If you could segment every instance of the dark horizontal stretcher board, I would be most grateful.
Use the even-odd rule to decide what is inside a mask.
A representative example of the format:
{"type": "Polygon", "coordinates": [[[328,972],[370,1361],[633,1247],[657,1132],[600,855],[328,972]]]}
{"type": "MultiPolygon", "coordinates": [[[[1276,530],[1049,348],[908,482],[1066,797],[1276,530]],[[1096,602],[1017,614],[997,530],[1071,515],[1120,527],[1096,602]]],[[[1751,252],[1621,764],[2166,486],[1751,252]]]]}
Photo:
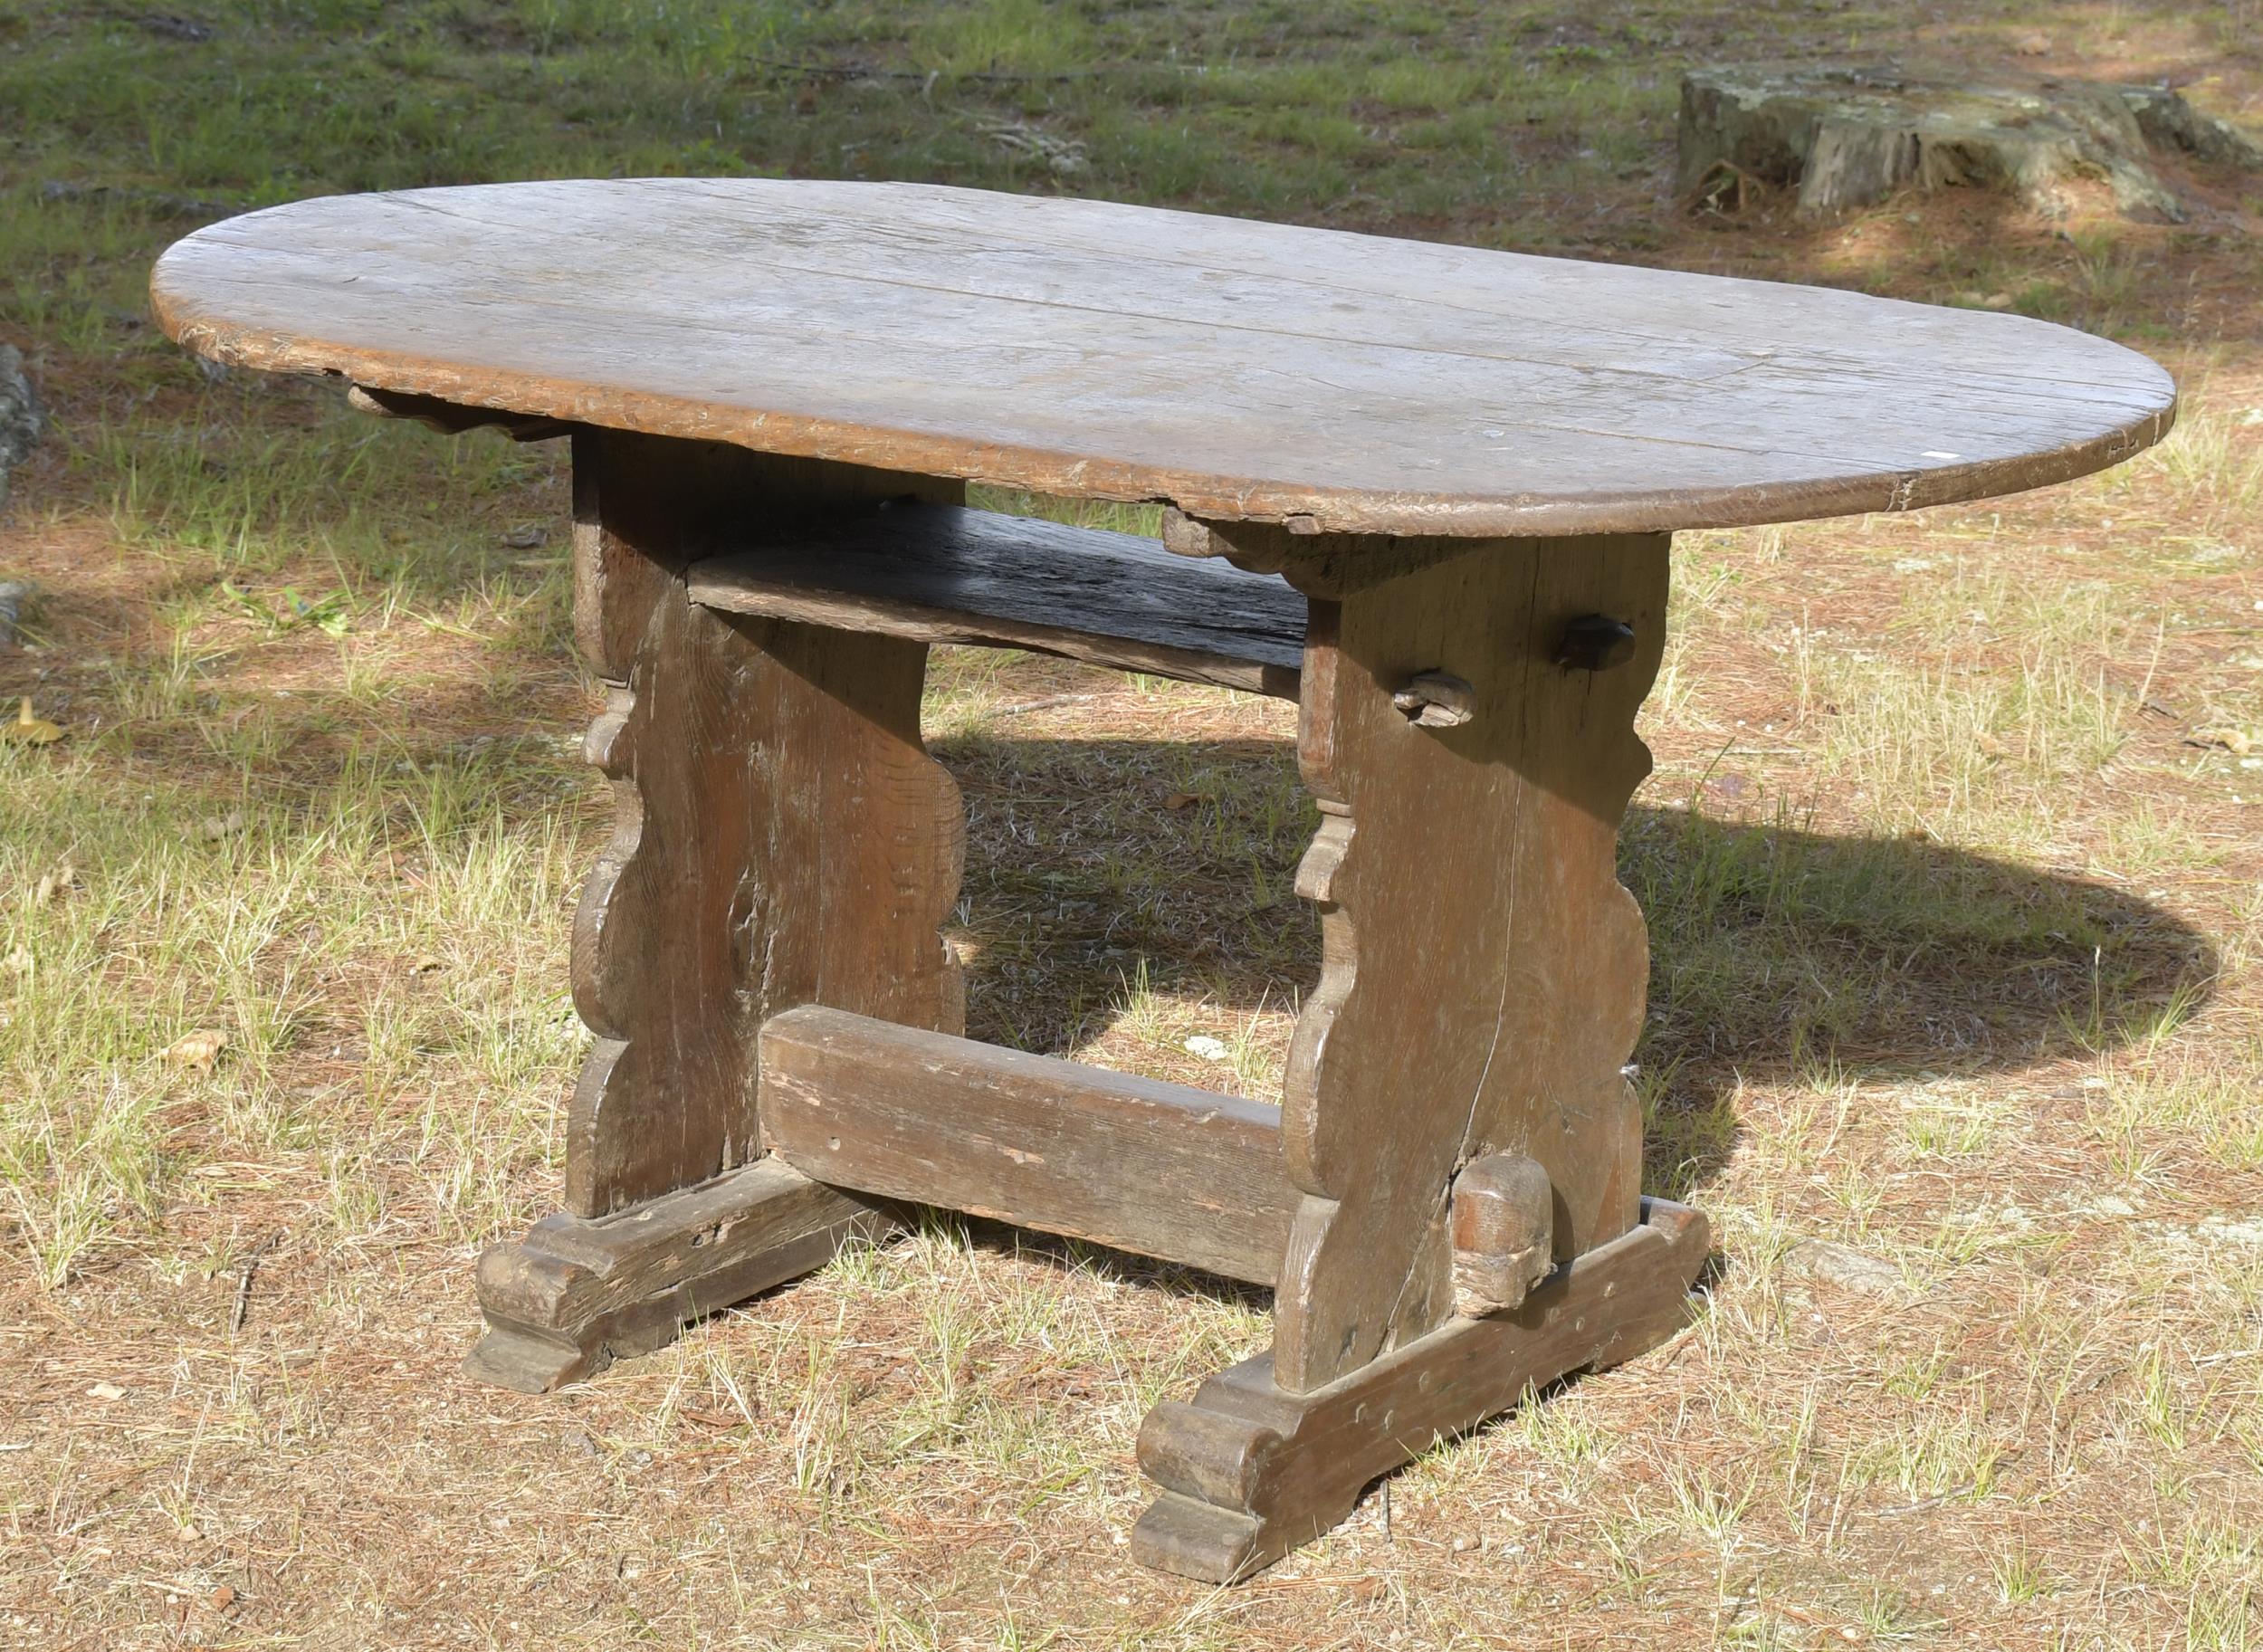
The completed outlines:
{"type": "Polygon", "coordinates": [[[1180,557],[1143,537],[954,506],[899,502],[809,531],[775,547],[702,560],[688,570],[689,597],[702,606],[938,642],[1025,648],[1126,669],[1294,699],[1307,622],[1306,600],[1277,577],[1246,573],[1221,560],[1180,557]]]}
{"type": "Polygon", "coordinates": [[[2174,387],[2153,362],[2110,342],[2026,317],[1918,305],[1840,291],[1549,258],[1099,202],[908,185],[725,178],[514,183],[310,199],[207,226],[168,250],[153,275],[155,310],[169,334],[214,358],[251,368],[338,375],[363,386],[470,406],[1075,496],[1170,501],[1191,516],[1359,533],[1557,536],[1747,524],[1977,499],[2095,472],[2160,438],[2174,415],[2174,387]]]}
{"type": "Polygon", "coordinates": [[[770,1017],[761,1030],[759,1102],[765,1145],[804,1174],[832,1185],[983,1215],[1269,1285],[1277,1281],[1301,1195],[1285,1170],[1277,1108],[1240,1098],[1046,1057],[811,1005],[770,1017]]]}

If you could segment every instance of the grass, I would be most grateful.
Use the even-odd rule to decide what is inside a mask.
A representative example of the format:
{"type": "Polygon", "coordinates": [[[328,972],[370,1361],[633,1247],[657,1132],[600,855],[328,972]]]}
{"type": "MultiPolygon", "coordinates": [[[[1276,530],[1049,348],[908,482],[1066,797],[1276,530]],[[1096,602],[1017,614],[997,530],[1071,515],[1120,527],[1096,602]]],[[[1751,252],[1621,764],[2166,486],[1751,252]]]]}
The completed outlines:
{"type": "MultiPolygon", "coordinates": [[[[1684,216],[1666,197],[1677,72],[1711,57],[1875,54],[2156,80],[2253,124],[2263,101],[2255,5],[1844,5],[1355,3],[607,5],[590,0],[246,0],[162,12],[31,0],[0,13],[0,336],[32,358],[55,420],[0,519],[0,574],[39,585],[0,682],[68,731],[57,744],[0,747],[0,1645],[50,1647],[270,1644],[1213,1647],[1555,1645],[2252,1648],[2263,1607],[2263,1223],[2261,809],[2263,749],[2263,324],[2251,276],[2256,180],[2194,176],[2191,225],[2038,222],[1975,196],[1898,202],[1837,224],[1684,216]],[[463,1382],[474,1254],[555,1204],[559,1108],[587,1043],[564,989],[572,902],[610,813],[578,749],[595,696],[568,660],[562,456],[359,419],[321,387],[201,371],[142,319],[148,260],[196,222],[318,191],[578,173],[905,177],[1094,196],[2010,307],[2111,333],[2160,355],[2188,392],[2172,439],[2104,478],[1960,511],[1683,537],[1667,661],[1644,723],[1659,762],[1625,831],[1621,870],[1652,924],[1651,1016],[1638,1054],[1653,1187],[1705,1208],[1721,1250],[1698,1324],[1669,1347],[1428,1454],[1322,1543],[1230,1596],[1181,1587],[1128,1563],[1138,1418],[1266,1340],[1263,1292],[942,1216],[560,1398],[522,1401],[463,1382]],[[1811,1240],[1862,1251],[1871,1290],[1817,1276],[1811,1240]]],[[[1313,826],[1278,703],[1017,655],[942,650],[931,671],[927,736],[965,788],[971,841],[957,934],[979,1036],[1261,1097],[1274,1093],[1318,939],[1290,883],[1313,826]]],[[[1153,511],[996,494],[996,506],[1154,533],[1153,511]]]]}

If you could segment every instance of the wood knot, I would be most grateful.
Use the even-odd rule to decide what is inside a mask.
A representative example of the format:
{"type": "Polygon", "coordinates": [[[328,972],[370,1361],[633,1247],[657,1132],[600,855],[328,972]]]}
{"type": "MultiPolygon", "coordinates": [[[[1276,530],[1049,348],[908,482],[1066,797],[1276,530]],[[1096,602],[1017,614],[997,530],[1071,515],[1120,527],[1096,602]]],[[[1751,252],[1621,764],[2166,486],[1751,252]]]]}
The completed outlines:
{"type": "Polygon", "coordinates": [[[1466,681],[1436,670],[1419,673],[1392,695],[1393,705],[1419,726],[1434,728],[1456,727],[1472,721],[1475,692],[1466,681]]]}
{"type": "Polygon", "coordinates": [[[1635,656],[1636,633],[1630,623],[1597,613],[1572,619],[1567,625],[1554,654],[1554,663],[1567,669],[1598,672],[1625,664],[1635,656]]]}

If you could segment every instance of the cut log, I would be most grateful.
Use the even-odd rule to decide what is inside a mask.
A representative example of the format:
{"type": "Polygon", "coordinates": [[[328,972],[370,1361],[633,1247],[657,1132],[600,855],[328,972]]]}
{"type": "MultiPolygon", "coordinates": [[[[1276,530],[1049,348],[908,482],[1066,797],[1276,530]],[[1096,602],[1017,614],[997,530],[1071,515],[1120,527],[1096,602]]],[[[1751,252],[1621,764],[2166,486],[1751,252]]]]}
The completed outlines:
{"type": "Polygon", "coordinates": [[[1714,66],[1691,72],[1683,81],[1679,132],[1679,191],[1685,199],[1714,200],[1748,178],[1796,191],[1801,215],[1828,215],[1872,205],[1899,190],[1972,186],[2008,191],[2053,216],[2068,209],[2065,186],[2080,177],[2104,180],[2125,216],[2182,223],[2187,208],[2149,163],[2151,149],[2174,150],[2210,164],[2263,167],[2263,145],[2165,88],[2060,81],[1975,85],[1905,74],[1893,67],[1756,65],[1714,66]]]}

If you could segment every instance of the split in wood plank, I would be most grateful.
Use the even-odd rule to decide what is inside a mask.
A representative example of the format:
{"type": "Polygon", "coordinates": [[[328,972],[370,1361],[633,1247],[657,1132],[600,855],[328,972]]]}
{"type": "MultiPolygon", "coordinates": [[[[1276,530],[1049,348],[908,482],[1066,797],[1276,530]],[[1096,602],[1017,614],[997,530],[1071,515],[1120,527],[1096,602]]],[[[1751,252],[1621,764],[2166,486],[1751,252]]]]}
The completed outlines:
{"type": "Polygon", "coordinates": [[[1273,566],[1312,597],[1299,733],[1299,767],[1322,811],[1320,828],[1297,873],[1297,892],[1322,911],[1322,972],[1296,1024],[1284,1079],[1282,1129],[1286,1173],[1303,1192],[1276,1293],[1274,1364],[1284,1390],[1315,1389],[1442,1323],[1455,1312],[1448,1191],[1463,1167],[1494,1153],[1529,1156],[1546,1172],[1553,1257],[1565,1261],[1625,1233],[1638,1211],[1642,1121],[1624,1069],[1640,1028],[1647,976],[1647,936],[1639,910],[1617,876],[1617,832],[1631,794],[1650,766],[1634,721],[1662,657],[1669,550],[1666,535],[1369,545],[1264,526],[1181,523],[1173,530],[1255,566],[1273,566]],[[1576,649],[1567,640],[1608,635],[1622,645],[1576,649]]]}

